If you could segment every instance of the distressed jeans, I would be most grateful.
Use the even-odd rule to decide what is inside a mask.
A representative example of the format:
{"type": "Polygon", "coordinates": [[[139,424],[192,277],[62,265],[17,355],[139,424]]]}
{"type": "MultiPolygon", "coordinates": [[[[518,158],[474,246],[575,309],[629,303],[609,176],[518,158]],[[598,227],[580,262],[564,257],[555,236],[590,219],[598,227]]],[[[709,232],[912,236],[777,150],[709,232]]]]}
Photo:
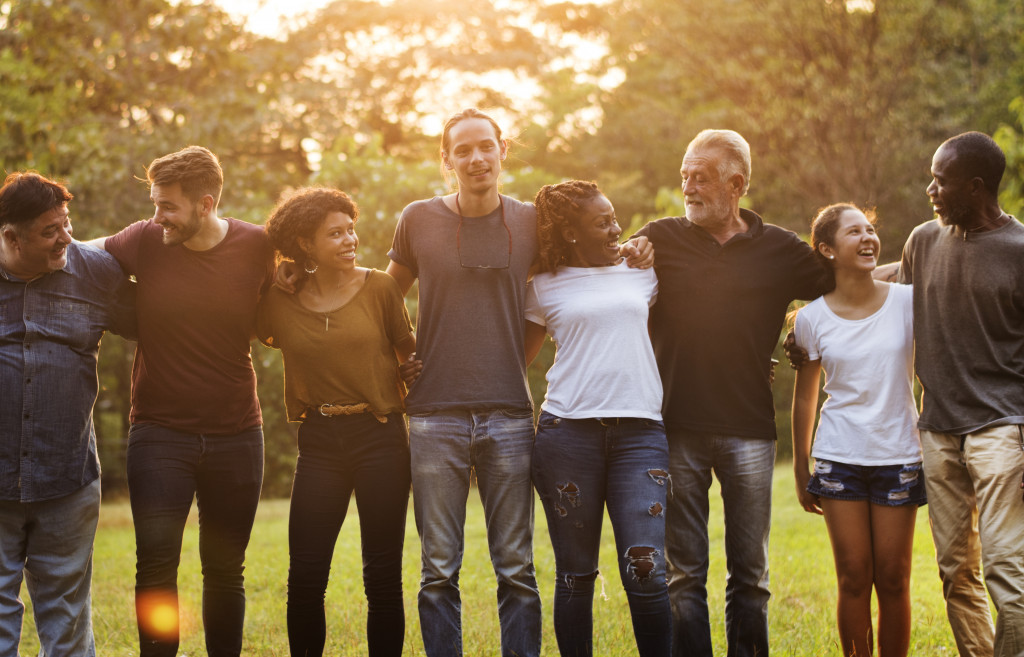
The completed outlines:
{"type": "MultiPolygon", "coordinates": [[[[402,559],[410,484],[408,441],[404,416],[399,413],[389,415],[385,424],[369,413],[347,416],[326,417],[314,415],[303,422],[298,431],[299,452],[292,491],[289,521],[289,559],[287,621],[290,649],[292,657],[322,656],[326,637],[325,596],[336,542],[354,492],[359,517],[364,587],[368,609],[366,633],[369,656],[402,655],[405,622],[402,583],[402,559]]],[[[354,627],[342,628],[347,634],[358,631],[354,627]]]]}
{"type": "Polygon", "coordinates": [[[1024,654],[1024,505],[1020,486],[1024,467],[1024,426],[1005,425],[986,428],[964,436],[921,431],[921,437],[929,516],[948,617],[960,655],[967,657],[1018,657],[1024,654]],[[998,613],[994,630],[985,587],[998,613]]]}
{"type": "Polygon", "coordinates": [[[776,441],[682,431],[669,429],[668,436],[673,494],[668,507],[666,535],[670,601],[673,615],[673,654],[682,657],[713,657],[706,589],[709,560],[709,492],[713,474],[720,482],[724,508],[727,578],[725,600],[725,621],[729,657],[766,657],[769,653],[767,608],[769,599],[768,544],[770,526],[772,482],[776,441]]]}
{"type": "Polygon", "coordinates": [[[73,655],[77,657],[90,657],[96,654],[90,612],[93,545],[98,521],[100,502],[100,479],[96,480],[75,492],[57,499],[34,502],[0,501],[0,656],[18,655],[24,608],[19,597],[23,576],[31,599],[42,654],[49,656],[73,655]]]}
{"type": "Polygon", "coordinates": [[[671,643],[671,622],[664,551],[666,499],[671,487],[664,425],[659,421],[640,419],[565,419],[543,411],[539,420],[533,456],[533,480],[545,510],[556,563],[554,626],[561,656],[588,657],[593,654],[593,598],[605,505],[615,537],[619,573],[629,605],[639,657],[669,656],[671,643]]]}
{"type": "Polygon", "coordinates": [[[497,581],[498,612],[501,631],[501,654],[505,657],[537,657],[541,644],[541,603],[535,577],[532,548],[534,501],[530,467],[534,438],[532,411],[503,409],[484,411],[449,411],[409,417],[414,514],[422,545],[422,567],[418,606],[425,651],[428,656],[462,655],[462,633],[459,576],[464,550],[464,529],[471,474],[474,470],[486,520],[488,546],[497,581]]]}
{"type": "Polygon", "coordinates": [[[207,652],[210,657],[237,657],[241,651],[245,608],[244,561],[262,485],[263,465],[263,436],[260,426],[236,434],[212,436],[180,432],[153,424],[135,424],[130,428],[127,452],[127,476],[136,540],[136,605],[141,657],[172,657],[177,654],[178,640],[177,574],[185,524],[195,497],[199,513],[199,549],[203,574],[203,619],[207,652]]]}

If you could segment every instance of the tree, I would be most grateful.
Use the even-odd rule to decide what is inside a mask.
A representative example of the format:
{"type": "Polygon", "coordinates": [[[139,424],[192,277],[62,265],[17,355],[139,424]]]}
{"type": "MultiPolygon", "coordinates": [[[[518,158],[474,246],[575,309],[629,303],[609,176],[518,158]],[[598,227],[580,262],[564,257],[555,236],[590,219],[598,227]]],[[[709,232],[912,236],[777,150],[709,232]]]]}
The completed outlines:
{"type": "Polygon", "coordinates": [[[883,222],[883,243],[889,256],[896,256],[910,227],[930,216],[924,191],[931,152],[947,137],[967,129],[991,131],[1008,116],[1005,109],[1013,93],[1004,73],[1021,57],[1018,35],[1024,25],[1021,4],[1002,0],[966,0],[954,3],[935,0],[878,0],[871,5],[833,0],[684,0],[668,3],[657,0],[618,0],[608,4],[601,19],[608,49],[600,73],[620,72],[624,82],[600,94],[600,120],[595,129],[565,147],[565,162],[574,164],[573,176],[606,179],[606,187],[619,192],[613,199],[624,215],[651,213],[658,189],[678,186],[678,165],[687,142],[703,127],[735,128],[751,142],[754,162],[750,203],[770,221],[804,230],[817,207],[843,199],[878,208],[883,222]]]}

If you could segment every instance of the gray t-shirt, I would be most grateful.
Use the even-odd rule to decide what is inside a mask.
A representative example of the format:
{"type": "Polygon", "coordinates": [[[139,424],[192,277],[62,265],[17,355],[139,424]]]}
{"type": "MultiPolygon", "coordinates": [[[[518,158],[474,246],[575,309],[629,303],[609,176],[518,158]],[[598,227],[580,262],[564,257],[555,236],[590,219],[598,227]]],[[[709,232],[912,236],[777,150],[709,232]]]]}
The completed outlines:
{"type": "Polygon", "coordinates": [[[905,245],[900,270],[900,281],[914,284],[915,367],[924,391],[919,427],[929,431],[961,435],[992,425],[1024,424],[1024,225],[1012,218],[1007,225],[992,231],[967,233],[934,220],[916,227],[905,245]]]}
{"type": "Polygon", "coordinates": [[[537,252],[535,207],[501,195],[506,231],[500,208],[482,217],[466,217],[462,220],[446,206],[440,196],[407,205],[399,221],[389,257],[419,278],[419,299],[417,315],[417,355],[423,362],[422,376],[410,387],[405,408],[412,415],[448,410],[519,409],[533,408],[527,381],[524,347],[524,308],[527,274],[537,252]]]}

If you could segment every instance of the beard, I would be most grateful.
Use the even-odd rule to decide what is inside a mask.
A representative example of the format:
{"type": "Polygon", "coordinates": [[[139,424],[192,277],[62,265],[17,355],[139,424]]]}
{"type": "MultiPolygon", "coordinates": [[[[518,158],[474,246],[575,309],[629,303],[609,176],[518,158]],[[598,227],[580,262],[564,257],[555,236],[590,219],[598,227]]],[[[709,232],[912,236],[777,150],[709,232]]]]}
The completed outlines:
{"type": "Polygon", "coordinates": [[[196,235],[202,227],[202,219],[198,212],[193,209],[188,220],[185,224],[178,226],[172,226],[172,233],[163,232],[162,239],[164,245],[171,246],[184,243],[196,235]]]}
{"type": "Polygon", "coordinates": [[[958,203],[949,205],[943,208],[943,213],[938,216],[942,224],[947,226],[965,228],[973,223],[973,211],[971,207],[967,205],[958,203]]]}
{"type": "Polygon", "coordinates": [[[719,223],[730,216],[731,212],[731,208],[728,199],[718,198],[714,199],[710,199],[706,197],[701,197],[699,206],[691,207],[687,207],[686,212],[686,218],[695,224],[702,226],[702,227],[719,223]]]}

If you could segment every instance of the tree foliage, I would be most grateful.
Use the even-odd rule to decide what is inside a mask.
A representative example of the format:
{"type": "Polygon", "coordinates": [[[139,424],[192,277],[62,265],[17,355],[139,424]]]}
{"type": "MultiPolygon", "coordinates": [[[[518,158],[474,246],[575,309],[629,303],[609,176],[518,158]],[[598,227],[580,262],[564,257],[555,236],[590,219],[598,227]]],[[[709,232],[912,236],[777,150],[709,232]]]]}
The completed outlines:
{"type": "Polygon", "coordinates": [[[611,179],[609,185],[623,194],[614,200],[628,212],[651,213],[658,189],[677,186],[679,161],[688,141],[703,127],[734,128],[747,138],[753,150],[752,205],[771,221],[804,230],[816,207],[845,199],[880,209],[888,254],[897,254],[910,227],[930,216],[924,190],[931,153],[942,140],[967,129],[991,132],[1009,117],[1008,104],[1019,88],[1020,74],[1007,76],[1021,58],[1020,35],[1024,20],[1020,3],[1006,0],[877,0],[869,10],[860,3],[823,0],[615,0],[594,23],[602,23],[608,49],[602,70],[622,72],[623,84],[600,95],[602,121],[591,134],[571,144],[565,162],[574,165],[574,176],[611,179]]]}
{"type": "MultiPolygon", "coordinates": [[[[771,221],[804,231],[815,207],[843,199],[879,208],[886,253],[895,258],[910,227],[930,215],[924,192],[931,153],[942,140],[964,130],[996,131],[1010,162],[1003,199],[1010,211],[1024,212],[1024,99],[1013,100],[1024,86],[1024,8],[1018,0],[616,0],[597,2],[519,0],[467,3],[450,0],[335,0],[316,12],[290,19],[290,30],[275,38],[256,35],[213,3],[170,0],[0,0],[0,164],[7,172],[30,168],[67,181],[76,198],[71,206],[78,238],[111,233],[151,212],[144,179],[148,161],[195,142],[219,154],[227,177],[220,213],[260,224],[283,193],[309,183],[337,187],[351,193],[360,206],[361,261],[384,268],[396,220],[407,202],[446,191],[437,159],[438,133],[447,114],[475,104],[491,111],[515,140],[503,179],[503,192],[530,201],[541,185],[570,177],[598,180],[624,220],[681,212],[677,172],[685,144],[703,127],[729,127],[744,133],[753,148],[754,171],[749,204],[771,221]]],[[[121,482],[132,344],[110,336],[103,341],[98,431],[108,484],[121,482]]],[[[286,493],[294,457],[294,428],[284,420],[280,353],[258,347],[254,353],[267,438],[267,493],[286,493]]],[[[539,398],[550,348],[530,373],[534,395],[539,398]]]]}

